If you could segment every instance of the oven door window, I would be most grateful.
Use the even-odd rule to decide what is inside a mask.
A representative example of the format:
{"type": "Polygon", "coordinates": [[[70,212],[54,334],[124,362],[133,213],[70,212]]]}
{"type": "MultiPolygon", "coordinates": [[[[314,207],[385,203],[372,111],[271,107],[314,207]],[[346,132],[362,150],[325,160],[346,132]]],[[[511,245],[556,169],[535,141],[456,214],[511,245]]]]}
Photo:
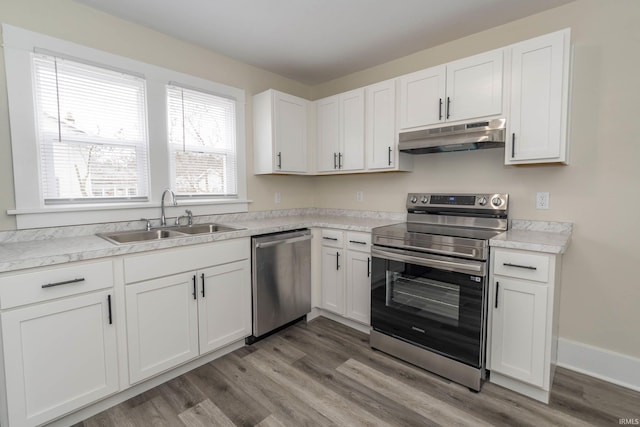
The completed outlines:
{"type": "Polygon", "coordinates": [[[481,366],[481,349],[483,341],[483,332],[484,278],[463,273],[452,272],[403,262],[387,260],[374,257],[372,265],[372,326],[379,331],[425,347],[473,366],[481,366]]]}
{"type": "Polygon", "coordinates": [[[459,325],[460,303],[460,285],[448,283],[426,277],[414,276],[393,271],[386,271],[386,306],[392,308],[410,313],[414,315],[452,325],[456,327],[459,325]]]}

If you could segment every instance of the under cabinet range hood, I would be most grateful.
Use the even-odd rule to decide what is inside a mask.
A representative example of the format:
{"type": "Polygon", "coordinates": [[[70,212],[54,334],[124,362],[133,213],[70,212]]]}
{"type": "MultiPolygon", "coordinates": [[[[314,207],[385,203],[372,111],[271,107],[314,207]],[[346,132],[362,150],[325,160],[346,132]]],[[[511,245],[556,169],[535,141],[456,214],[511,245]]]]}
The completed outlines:
{"type": "Polygon", "coordinates": [[[399,151],[414,154],[419,154],[458,151],[464,151],[480,149],[505,147],[506,119],[495,119],[491,120],[422,130],[402,132],[399,135],[399,151]]]}

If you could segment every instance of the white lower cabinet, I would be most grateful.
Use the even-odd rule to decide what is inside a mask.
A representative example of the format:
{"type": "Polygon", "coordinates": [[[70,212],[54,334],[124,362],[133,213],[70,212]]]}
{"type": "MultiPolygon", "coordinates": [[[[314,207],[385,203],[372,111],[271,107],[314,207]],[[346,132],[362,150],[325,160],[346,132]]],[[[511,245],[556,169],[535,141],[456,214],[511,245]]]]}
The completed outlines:
{"type": "Polygon", "coordinates": [[[130,383],[135,383],[194,358],[199,355],[198,342],[198,323],[197,300],[193,297],[194,287],[192,279],[196,277],[195,273],[185,273],[133,284],[126,287],[127,342],[128,346],[130,383]]]}
{"type": "Polygon", "coordinates": [[[371,262],[371,253],[352,250],[348,250],[346,256],[346,271],[347,277],[346,282],[348,285],[346,288],[346,316],[362,323],[370,325],[370,302],[371,286],[370,282],[371,262]]]}
{"type": "Polygon", "coordinates": [[[339,315],[366,325],[370,325],[370,276],[371,266],[370,243],[370,234],[358,232],[347,232],[326,229],[322,230],[321,267],[321,308],[339,315]]]}
{"type": "Polygon", "coordinates": [[[178,365],[251,335],[251,307],[250,264],[248,258],[249,243],[244,239],[240,239],[247,244],[240,248],[235,241],[223,242],[196,248],[191,247],[178,250],[171,250],[134,257],[125,261],[125,276],[127,276],[127,265],[131,266],[130,276],[137,277],[146,271],[153,272],[152,265],[161,265],[164,270],[172,258],[174,265],[167,268],[177,269],[215,263],[221,264],[181,273],[152,279],[126,285],[127,336],[129,361],[129,379],[132,384],[168,370],[178,365]],[[152,268],[144,269],[145,264],[152,268]]]}
{"type": "Polygon", "coordinates": [[[3,302],[0,317],[2,328],[2,352],[6,395],[6,415],[0,423],[11,427],[40,425],[119,391],[116,327],[117,316],[113,304],[113,277],[111,260],[91,263],[67,264],[64,268],[36,269],[25,273],[6,275],[0,278],[0,298],[3,302]],[[26,305],[35,300],[39,303],[26,305]]]}
{"type": "Polygon", "coordinates": [[[204,355],[238,342],[251,334],[250,238],[230,240],[141,253],[103,260],[68,263],[64,265],[0,274],[0,324],[1,328],[0,379],[0,425],[14,427],[42,425],[72,413],[140,382],[204,355]],[[129,384],[125,381],[128,364],[129,384]]]}
{"type": "Polygon", "coordinates": [[[492,370],[522,381],[541,387],[544,383],[544,354],[547,317],[547,284],[531,283],[516,279],[496,278],[497,298],[494,313],[492,340],[492,370]]]}
{"type": "Polygon", "coordinates": [[[546,254],[509,249],[492,248],[491,298],[490,347],[490,359],[488,363],[491,372],[490,381],[514,390],[538,400],[548,403],[556,360],[557,344],[557,329],[560,255],[546,254]]]}
{"type": "Polygon", "coordinates": [[[250,267],[249,260],[245,260],[208,268],[199,272],[202,283],[202,289],[198,300],[199,336],[200,354],[216,350],[230,343],[243,339],[252,334],[251,309],[250,267]]]}
{"type": "Polygon", "coordinates": [[[322,308],[343,315],[345,310],[345,300],[344,285],[345,281],[344,274],[344,250],[342,249],[329,246],[322,246],[322,253],[321,281],[322,291],[322,308]]]}

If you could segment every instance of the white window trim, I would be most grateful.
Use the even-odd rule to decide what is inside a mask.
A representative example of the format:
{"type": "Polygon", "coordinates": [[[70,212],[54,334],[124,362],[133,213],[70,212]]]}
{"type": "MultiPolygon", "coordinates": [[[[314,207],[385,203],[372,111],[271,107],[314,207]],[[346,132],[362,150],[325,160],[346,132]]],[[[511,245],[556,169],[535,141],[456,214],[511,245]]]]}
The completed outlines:
{"type": "Polygon", "coordinates": [[[171,186],[166,114],[166,85],[173,81],[179,81],[190,86],[236,99],[237,174],[238,197],[231,199],[191,200],[181,201],[180,206],[168,208],[168,217],[180,215],[188,205],[195,215],[237,212],[246,212],[248,207],[246,176],[245,94],[244,90],[127,58],[8,25],[2,24],[12,147],[16,209],[7,211],[8,215],[16,215],[17,229],[52,226],[133,220],[142,217],[156,218],[160,216],[160,198],[163,190],[171,186]],[[131,204],[121,204],[45,206],[40,189],[40,172],[33,91],[31,55],[36,48],[56,52],[99,64],[104,64],[144,75],[147,81],[147,99],[149,150],[149,201],[131,204]]]}

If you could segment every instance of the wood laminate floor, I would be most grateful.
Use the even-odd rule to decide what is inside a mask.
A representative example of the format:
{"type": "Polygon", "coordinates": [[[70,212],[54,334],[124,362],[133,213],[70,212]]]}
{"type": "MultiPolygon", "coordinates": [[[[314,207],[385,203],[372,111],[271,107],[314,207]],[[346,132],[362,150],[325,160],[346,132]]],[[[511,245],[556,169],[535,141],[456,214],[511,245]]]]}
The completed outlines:
{"type": "Polygon", "coordinates": [[[288,427],[309,426],[570,426],[612,426],[637,423],[640,418],[640,394],[581,374],[557,368],[550,405],[546,405],[486,382],[480,393],[473,393],[466,388],[369,348],[367,336],[323,317],[307,323],[301,322],[249,347],[243,348],[148,391],[79,423],[76,427],[121,426],[230,426],[288,427]]]}

